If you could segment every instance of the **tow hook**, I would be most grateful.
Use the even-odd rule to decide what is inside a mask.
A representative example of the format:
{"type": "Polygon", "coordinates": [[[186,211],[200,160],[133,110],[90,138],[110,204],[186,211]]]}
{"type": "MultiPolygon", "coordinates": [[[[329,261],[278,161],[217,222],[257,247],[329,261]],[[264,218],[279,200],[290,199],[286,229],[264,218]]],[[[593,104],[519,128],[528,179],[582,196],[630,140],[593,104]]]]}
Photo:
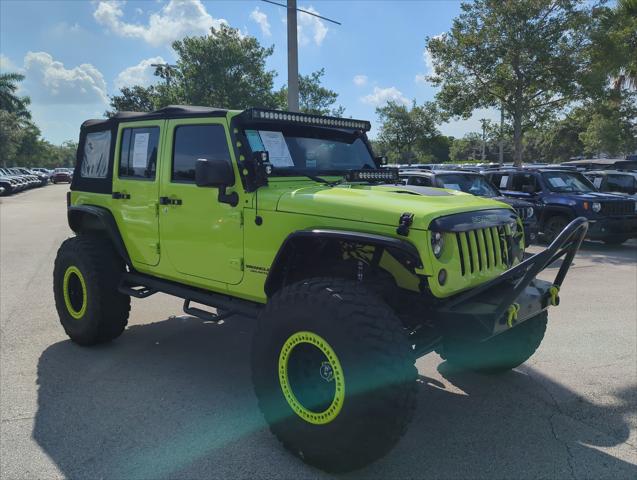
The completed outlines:
{"type": "Polygon", "coordinates": [[[517,322],[518,314],[518,313],[520,309],[520,305],[518,303],[514,303],[508,307],[507,314],[507,325],[511,328],[517,322]]]}
{"type": "Polygon", "coordinates": [[[554,285],[549,288],[548,292],[549,298],[549,304],[552,306],[558,306],[560,302],[559,293],[560,288],[556,285],[554,285]]]}
{"type": "Polygon", "coordinates": [[[404,212],[400,217],[399,221],[399,225],[396,230],[397,234],[403,236],[408,236],[409,232],[409,227],[413,224],[414,213],[404,212]]]}

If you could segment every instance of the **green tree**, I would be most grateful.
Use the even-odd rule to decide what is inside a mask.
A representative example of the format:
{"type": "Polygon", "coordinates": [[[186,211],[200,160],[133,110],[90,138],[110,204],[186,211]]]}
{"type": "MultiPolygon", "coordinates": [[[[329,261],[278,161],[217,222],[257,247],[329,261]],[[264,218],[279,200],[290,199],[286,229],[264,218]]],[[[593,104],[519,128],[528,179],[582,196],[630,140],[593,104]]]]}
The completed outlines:
{"type": "Polygon", "coordinates": [[[433,59],[434,73],[429,80],[441,88],[436,98],[450,116],[468,117],[474,109],[482,107],[503,107],[513,126],[514,161],[520,165],[522,161],[524,131],[581,96],[581,81],[585,76],[587,65],[589,16],[579,0],[477,0],[473,3],[462,3],[462,12],[454,21],[450,31],[439,37],[427,38],[427,47],[433,59]]]}
{"type": "Polygon", "coordinates": [[[17,73],[0,73],[0,109],[15,115],[16,120],[22,122],[31,118],[31,115],[28,109],[30,102],[30,98],[26,96],[18,96],[16,93],[18,89],[18,83],[25,79],[24,75],[17,73]]]}
{"type": "Polygon", "coordinates": [[[417,160],[420,155],[422,161],[424,155],[428,155],[428,160],[431,153],[428,148],[434,138],[437,138],[440,134],[436,127],[438,120],[438,114],[434,104],[430,101],[418,106],[414,100],[411,107],[391,101],[375,110],[381,123],[378,141],[383,146],[383,150],[388,153],[392,160],[410,164],[417,160]]]}
{"type": "MultiPolygon", "coordinates": [[[[339,117],[343,115],[345,109],[341,106],[334,105],[337,101],[338,97],[337,93],[327,88],[322,86],[321,82],[325,72],[324,68],[307,75],[299,75],[299,107],[302,112],[319,115],[329,115],[339,117]]],[[[278,91],[278,104],[280,108],[287,108],[287,87],[285,86],[278,91]]]]}
{"type": "Polygon", "coordinates": [[[154,86],[145,87],[139,86],[134,86],[130,87],[124,87],[120,90],[120,94],[110,97],[110,105],[114,111],[105,113],[108,117],[113,113],[119,111],[125,111],[148,112],[153,110],[159,107],[158,96],[154,86]]]}
{"type": "Polygon", "coordinates": [[[450,161],[456,163],[476,160],[480,158],[482,146],[482,139],[481,134],[472,131],[461,138],[454,139],[454,140],[450,148],[450,161]]]}
{"type": "Polygon", "coordinates": [[[22,134],[19,118],[14,114],[0,108],[0,160],[3,167],[11,166],[21,142],[22,134]]]}
{"type": "Polygon", "coordinates": [[[619,0],[613,8],[598,6],[593,9],[594,26],[591,31],[591,74],[594,87],[605,87],[610,80],[614,90],[619,91],[624,88],[637,89],[637,36],[637,0],[619,0]]]}

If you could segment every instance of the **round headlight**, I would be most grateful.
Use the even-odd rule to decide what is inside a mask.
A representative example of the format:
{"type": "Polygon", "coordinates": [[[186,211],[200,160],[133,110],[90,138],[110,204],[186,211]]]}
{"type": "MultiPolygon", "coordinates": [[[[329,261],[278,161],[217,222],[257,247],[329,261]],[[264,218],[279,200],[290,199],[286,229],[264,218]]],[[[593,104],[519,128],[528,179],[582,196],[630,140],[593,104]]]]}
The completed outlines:
{"type": "Polygon", "coordinates": [[[601,203],[595,202],[593,202],[591,207],[593,211],[597,213],[600,212],[601,208],[601,203]]]}
{"type": "Polygon", "coordinates": [[[533,207],[528,207],[526,213],[527,218],[531,218],[533,216],[534,212],[534,211],[533,207]]]}
{"type": "Polygon", "coordinates": [[[443,247],[443,237],[441,233],[439,232],[433,232],[432,235],[431,244],[432,242],[432,250],[437,259],[441,256],[443,247]]]}
{"type": "Polygon", "coordinates": [[[518,228],[518,226],[517,222],[512,222],[510,225],[511,235],[515,236],[517,232],[518,228]]]}

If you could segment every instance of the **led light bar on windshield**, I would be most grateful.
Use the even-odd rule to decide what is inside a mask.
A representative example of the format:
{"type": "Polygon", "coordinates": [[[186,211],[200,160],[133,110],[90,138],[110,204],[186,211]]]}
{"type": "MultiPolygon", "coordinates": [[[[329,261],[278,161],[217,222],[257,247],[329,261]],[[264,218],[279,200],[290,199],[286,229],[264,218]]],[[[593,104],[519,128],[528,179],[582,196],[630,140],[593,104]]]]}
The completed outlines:
{"type": "Polygon", "coordinates": [[[374,169],[352,170],[347,173],[347,181],[352,182],[363,181],[368,182],[372,182],[395,183],[399,181],[399,174],[398,169],[392,168],[386,168],[382,169],[374,169]]]}
{"type": "Polygon", "coordinates": [[[323,116],[300,113],[274,110],[250,109],[241,114],[252,120],[257,121],[273,121],[309,125],[313,125],[325,127],[346,128],[366,131],[370,131],[371,125],[369,121],[323,116]]]}

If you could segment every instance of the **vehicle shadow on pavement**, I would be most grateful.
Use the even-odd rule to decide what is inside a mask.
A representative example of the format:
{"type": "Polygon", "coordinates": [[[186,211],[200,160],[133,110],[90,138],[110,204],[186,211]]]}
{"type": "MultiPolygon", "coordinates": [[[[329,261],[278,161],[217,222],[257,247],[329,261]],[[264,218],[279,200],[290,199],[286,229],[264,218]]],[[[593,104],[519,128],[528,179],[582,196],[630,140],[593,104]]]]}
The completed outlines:
{"type": "MultiPolygon", "coordinates": [[[[67,478],[141,479],[186,478],[326,478],[330,476],[305,465],[287,453],[272,436],[260,414],[251,386],[249,359],[254,321],[235,316],[222,325],[215,325],[190,317],[177,317],[146,325],[131,326],[115,343],[86,349],[64,340],[45,349],[38,363],[38,407],[32,436],[67,478]]],[[[421,376],[419,384],[419,409],[404,439],[388,456],[362,470],[345,476],[356,478],[553,478],[582,477],[635,478],[636,467],[602,452],[603,447],[619,445],[628,438],[629,427],[624,417],[634,408],[634,391],[619,392],[613,407],[603,407],[590,404],[531,369],[492,377],[455,372],[444,362],[438,368],[445,382],[421,376]]]]}

